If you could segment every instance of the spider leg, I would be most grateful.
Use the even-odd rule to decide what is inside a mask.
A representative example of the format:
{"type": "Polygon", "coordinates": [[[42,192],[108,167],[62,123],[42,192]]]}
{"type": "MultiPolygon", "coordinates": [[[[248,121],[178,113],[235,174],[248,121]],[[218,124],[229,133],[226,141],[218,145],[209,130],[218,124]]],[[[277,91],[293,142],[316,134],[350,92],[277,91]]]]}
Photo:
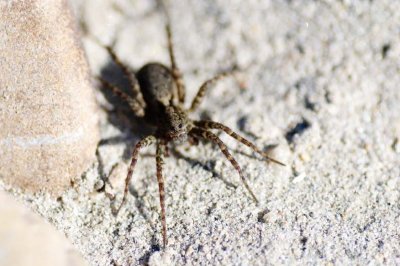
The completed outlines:
{"type": "Polygon", "coordinates": [[[156,161],[157,177],[159,189],[160,204],[161,210],[162,233],[163,239],[163,244],[164,248],[166,247],[167,243],[167,231],[166,220],[165,201],[165,197],[164,180],[162,172],[163,168],[162,167],[164,163],[163,159],[164,151],[166,145],[163,141],[159,141],[157,144],[156,161]]]}
{"type": "Polygon", "coordinates": [[[124,64],[118,57],[112,48],[108,46],[104,47],[106,48],[112,59],[116,64],[116,65],[120,67],[130,82],[132,91],[133,93],[133,97],[131,97],[131,102],[135,102],[133,105],[131,104],[133,110],[137,116],[143,117],[144,115],[144,110],[146,106],[139,84],[135,75],[134,72],[129,69],[129,67],[124,64]]]}
{"type": "Polygon", "coordinates": [[[172,74],[175,83],[177,87],[178,99],[179,103],[183,104],[185,99],[185,87],[183,79],[183,76],[176,63],[175,55],[174,52],[172,36],[172,32],[169,20],[170,21],[169,16],[167,19],[166,30],[168,42],[168,48],[170,57],[172,74]]]}
{"type": "Polygon", "coordinates": [[[191,132],[197,136],[201,137],[208,140],[212,141],[213,143],[218,145],[221,151],[229,161],[236,170],[238,173],[240,177],[243,184],[248,191],[255,202],[258,203],[258,200],[250,188],[244,176],[238,163],[237,162],[229,152],[226,145],[224,144],[220,138],[211,132],[204,129],[198,128],[194,128],[191,132]]]}
{"type": "Polygon", "coordinates": [[[118,208],[113,210],[113,212],[116,216],[118,214],[121,208],[124,204],[126,201],[129,188],[129,184],[132,177],[133,171],[135,166],[137,162],[139,151],[144,147],[148,146],[156,141],[156,140],[155,136],[151,135],[140,140],[136,145],[132,153],[132,157],[130,165],[128,169],[127,177],[126,177],[125,181],[125,185],[123,198],[121,203],[119,207],[118,208]]]}
{"type": "Polygon", "coordinates": [[[199,140],[196,136],[192,135],[189,135],[188,142],[191,144],[189,145],[196,146],[199,144],[199,140]]]}
{"type": "Polygon", "coordinates": [[[137,116],[142,117],[144,116],[144,109],[137,100],[136,100],[121,90],[116,86],[112,84],[106,80],[100,77],[96,78],[102,83],[103,87],[110,89],[113,93],[122,99],[127,102],[137,116]]]}
{"type": "Polygon", "coordinates": [[[206,129],[220,129],[233,138],[247,146],[257,153],[259,154],[268,160],[272,162],[276,163],[280,165],[285,166],[285,164],[277,160],[270,157],[264,152],[262,151],[258,148],[252,143],[243,137],[242,137],[233,131],[233,130],[226,126],[220,123],[212,121],[194,121],[194,124],[199,127],[206,129]]]}
{"type": "Polygon", "coordinates": [[[196,110],[202,101],[208,89],[212,86],[217,82],[222,79],[235,74],[236,70],[234,70],[230,71],[221,73],[206,81],[201,85],[195,97],[192,102],[189,112],[192,112],[196,110]]]}
{"type": "Polygon", "coordinates": [[[170,155],[170,148],[166,143],[164,146],[164,151],[163,156],[165,157],[169,157],[170,155]]]}

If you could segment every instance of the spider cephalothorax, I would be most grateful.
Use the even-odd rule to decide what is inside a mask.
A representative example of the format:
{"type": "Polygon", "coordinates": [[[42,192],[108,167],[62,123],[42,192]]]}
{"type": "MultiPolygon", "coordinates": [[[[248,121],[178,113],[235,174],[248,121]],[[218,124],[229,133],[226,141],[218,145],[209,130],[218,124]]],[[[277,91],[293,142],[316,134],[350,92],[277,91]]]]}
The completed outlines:
{"type": "Polygon", "coordinates": [[[165,117],[163,116],[164,121],[159,123],[159,135],[164,138],[178,144],[182,143],[187,140],[189,133],[193,126],[191,121],[189,119],[186,112],[179,107],[175,106],[167,106],[165,109],[165,117]]]}
{"type": "Polygon", "coordinates": [[[256,203],[258,201],[246,181],[239,165],[229,152],[226,145],[210,129],[216,129],[220,130],[247,146],[268,160],[283,165],[283,163],[269,157],[252,143],[231,130],[231,129],[220,123],[212,121],[196,121],[189,119],[188,114],[197,109],[209,87],[222,78],[233,73],[227,72],[216,76],[203,83],[188,109],[184,109],[185,88],[181,73],[176,64],[174,56],[170,26],[167,24],[168,45],[171,62],[171,69],[159,63],[149,63],[142,67],[136,74],[122,63],[111,48],[107,47],[109,53],[116,64],[120,66],[130,81],[132,89],[132,96],[128,95],[104,79],[99,78],[103,85],[108,88],[128,102],[135,114],[139,117],[143,117],[146,122],[156,127],[156,132],[140,140],[133,149],[132,157],[125,183],[125,188],[122,203],[116,211],[116,214],[126,201],[129,184],[141,147],[156,143],[157,147],[156,157],[157,175],[159,187],[162,227],[163,225],[163,239],[164,247],[167,243],[167,237],[165,211],[164,177],[162,173],[163,157],[166,152],[168,143],[172,142],[178,144],[187,140],[193,144],[197,144],[199,139],[207,140],[217,145],[228,160],[237,171],[245,187],[256,203]]]}

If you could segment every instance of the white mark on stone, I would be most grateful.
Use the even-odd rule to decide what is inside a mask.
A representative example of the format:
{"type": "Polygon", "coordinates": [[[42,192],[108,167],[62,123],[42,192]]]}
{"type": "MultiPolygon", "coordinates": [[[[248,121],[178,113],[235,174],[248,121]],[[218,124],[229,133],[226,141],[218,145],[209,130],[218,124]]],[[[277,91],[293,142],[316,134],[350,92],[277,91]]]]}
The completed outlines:
{"type": "Polygon", "coordinates": [[[79,127],[77,130],[63,134],[58,136],[48,135],[38,135],[34,137],[10,137],[0,140],[0,146],[9,149],[18,146],[24,148],[28,148],[37,146],[48,145],[53,145],[61,143],[64,144],[70,144],[78,141],[84,136],[84,131],[83,127],[79,127]]]}

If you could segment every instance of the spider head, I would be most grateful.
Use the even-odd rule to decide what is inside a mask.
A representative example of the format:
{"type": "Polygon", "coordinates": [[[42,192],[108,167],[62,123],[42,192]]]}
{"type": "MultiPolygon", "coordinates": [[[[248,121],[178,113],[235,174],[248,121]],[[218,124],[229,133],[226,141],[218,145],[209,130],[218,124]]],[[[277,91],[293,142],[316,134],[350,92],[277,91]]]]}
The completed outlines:
{"type": "Polygon", "coordinates": [[[190,120],[187,115],[185,111],[183,111],[180,107],[172,106],[167,106],[165,112],[166,116],[163,124],[162,130],[167,139],[171,140],[178,144],[182,143],[186,141],[188,137],[188,133],[190,130],[190,120]]]}

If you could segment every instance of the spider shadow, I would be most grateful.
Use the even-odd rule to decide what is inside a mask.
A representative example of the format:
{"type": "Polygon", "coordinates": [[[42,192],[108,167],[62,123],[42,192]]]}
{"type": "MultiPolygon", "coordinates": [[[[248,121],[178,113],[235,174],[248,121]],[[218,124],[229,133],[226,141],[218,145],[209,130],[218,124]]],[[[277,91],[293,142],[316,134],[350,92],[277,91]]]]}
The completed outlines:
{"type": "MultiPolygon", "coordinates": [[[[155,129],[147,124],[144,119],[135,115],[128,103],[116,95],[109,89],[104,86],[100,86],[99,90],[104,96],[107,101],[114,109],[108,111],[105,107],[102,109],[106,109],[107,121],[117,128],[131,139],[133,139],[132,143],[138,139],[153,133],[155,129]]],[[[111,61],[109,61],[102,69],[100,73],[100,77],[106,80],[120,89],[120,90],[133,97],[133,91],[129,80],[121,68],[111,61]]]]}
{"type": "MultiPolygon", "coordinates": [[[[123,152],[123,159],[126,161],[130,159],[133,146],[139,139],[154,133],[155,128],[148,125],[143,118],[136,116],[127,102],[116,95],[109,89],[104,86],[100,86],[99,90],[104,96],[107,102],[114,108],[110,110],[103,106],[106,112],[107,117],[107,121],[123,133],[121,135],[101,140],[98,146],[107,145],[114,145],[123,143],[127,143],[123,152]]],[[[101,78],[106,80],[120,89],[120,90],[133,97],[130,81],[121,68],[111,60],[101,69],[100,76],[101,78]]],[[[132,68],[131,72],[135,72],[132,68]]]]}
{"type": "MultiPolygon", "coordinates": [[[[205,164],[199,160],[192,158],[189,157],[183,154],[183,153],[176,149],[172,149],[172,153],[173,153],[175,157],[182,158],[187,161],[192,165],[194,166],[196,165],[200,165],[203,169],[212,173],[212,177],[220,179],[226,186],[235,189],[239,186],[237,185],[236,185],[224,178],[218,173],[215,171],[213,169],[215,165],[215,161],[213,160],[209,160],[206,162],[211,162],[211,164],[205,163],[207,164],[205,164]]],[[[236,149],[229,149],[235,153],[243,155],[249,158],[258,160],[264,162],[267,160],[265,159],[255,155],[256,154],[249,154],[240,150],[236,149]]],[[[266,146],[263,150],[264,152],[269,153],[273,150],[279,145],[275,144],[271,144],[266,146]]]]}
{"type": "MultiPolygon", "coordinates": [[[[254,159],[261,161],[267,161],[268,163],[268,159],[266,159],[256,155],[255,153],[251,154],[248,154],[248,153],[238,149],[230,149],[237,154],[240,154],[249,158],[254,159]]],[[[264,152],[269,155],[274,149],[278,147],[278,144],[269,144],[268,146],[267,144],[263,150],[263,152],[264,152]]]]}
{"type": "MultiPolygon", "coordinates": [[[[112,107],[112,109],[102,106],[102,109],[105,110],[107,121],[119,130],[123,134],[106,139],[101,139],[98,144],[96,154],[99,163],[98,166],[98,172],[102,180],[109,185],[110,185],[108,178],[113,169],[107,175],[104,170],[104,164],[99,151],[99,147],[107,145],[115,145],[123,143],[128,143],[125,147],[123,153],[123,159],[128,161],[132,143],[136,142],[140,137],[149,134],[149,129],[141,125],[145,124],[143,120],[135,115],[127,103],[114,94],[110,89],[103,86],[98,86],[99,90],[103,95],[106,100],[112,107]],[[134,132],[137,134],[132,134],[134,132]]],[[[132,93],[130,89],[131,85],[129,80],[121,68],[111,60],[104,66],[103,66],[100,72],[100,78],[106,80],[117,87],[124,92],[132,96],[132,93]]]]}
{"type": "MultiPolygon", "coordinates": [[[[107,101],[112,107],[111,111],[110,109],[103,106],[109,123],[118,129],[122,134],[120,135],[100,140],[96,151],[96,155],[98,160],[98,172],[104,183],[112,187],[109,181],[109,177],[116,165],[113,166],[110,172],[107,175],[104,170],[104,162],[99,151],[99,147],[109,145],[125,144],[122,156],[123,161],[128,161],[131,159],[131,155],[134,143],[143,137],[153,133],[154,129],[147,125],[143,118],[137,117],[126,102],[118,97],[109,89],[100,85],[99,90],[107,101]]],[[[128,95],[133,96],[130,82],[121,68],[111,61],[109,61],[102,69],[99,76],[117,87],[128,95]]],[[[133,196],[135,200],[135,205],[141,215],[151,227],[152,231],[156,231],[154,226],[147,213],[144,202],[140,198],[138,191],[131,186],[129,188],[129,194],[133,196]]],[[[153,234],[151,242],[153,246],[157,246],[155,234],[153,234]]],[[[105,192],[105,187],[104,185],[98,192],[105,192]]],[[[112,198],[111,206],[115,203],[112,198]]],[[[141,157],[150,155],[141,154],[141,157]]]]}
{"type": "Polygon", "coordinates": [[[227,180],[220,175],[220,174],[213,170],[213,169],[215,165],[215,160],[208,160],[209,163],[204,163],[199,160],[189,157],[185,155],[181,152],[175,148],[174,148],[172,149],[171,150],[173,155],[178,158],[181,158],[187,161],[187,162],[193,166],[197,165],[201,166],[204,170],[212,173],[212,177],[220,179],[226,186],[231,188],[236,189],[238,186],[227,180]]]}
{"type": "MultiPolygon", "coordinates": [[[[139,212],[139,213],[146,221],[150,226],[152,231],[155,232],[155,227],[148,214],[146,210],[145,205],[138,192],[133,186],[129,186],[129,193],[133,196],[135,200],[134,202],[135,206],[139,212]]],[[[104,185],[97,191],[106,193],[106,185],[110,186],[113,190],[113,187],[109,180],[109,176],[110,177],[114,169],[118,164],[113,165],[109,173],[107,175],[104,170],[105,166],[104,167],[104,162],[100,154],[99,149],[96,150],[96,155],[98,162],[98,172],[100,176],[104,183],[104,185]]],[[[124,142],[125,138],[118,138],[114,137],[114,138],[102,140],[100,141],[99,145],[115,144],[119,143],[124,142]]],[[[107,195],[111,201],[110,206],[112,210],[115,203],[115,195],[107,195]]],[[[142,154],[142,157],[154,157],[154,155],[148,154],[142,154]]],[[[154,237],[154,242],[152,239],[152,243],[155,242],[155,233],[152,237],[153,240],[154,237]]]]}

